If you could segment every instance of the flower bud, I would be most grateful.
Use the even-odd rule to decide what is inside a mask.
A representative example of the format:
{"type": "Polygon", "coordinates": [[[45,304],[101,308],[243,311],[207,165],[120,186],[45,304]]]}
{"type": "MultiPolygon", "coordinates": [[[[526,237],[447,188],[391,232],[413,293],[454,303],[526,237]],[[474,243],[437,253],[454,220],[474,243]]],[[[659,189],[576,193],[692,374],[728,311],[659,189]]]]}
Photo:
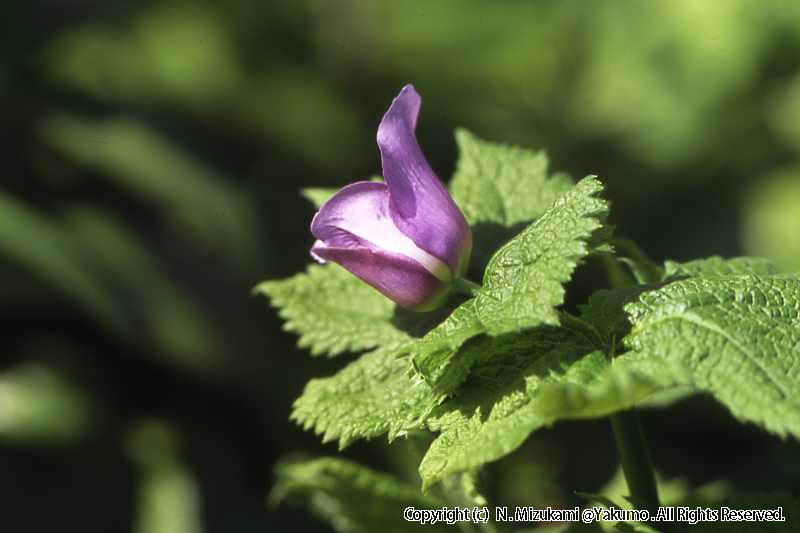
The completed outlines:
{"type": "Polygon", "coordinates": [[[435,308],[442,302],[454,279],[464,274],[471,254],[472,236],[465,219],[445,188],[431,169],[416,140],[415,129],[421,102],[420,96],[411,85],[406,85],[394,100],[379,125],[377,139],[381,155],[384,182],[361,181],[344,187],[322,206],[312,221],[311,232],[317,239],[311,250],[311,255],[320,262],[331,261],[336,262],[401,306],[412,310],[423,311],[435,308]]]}

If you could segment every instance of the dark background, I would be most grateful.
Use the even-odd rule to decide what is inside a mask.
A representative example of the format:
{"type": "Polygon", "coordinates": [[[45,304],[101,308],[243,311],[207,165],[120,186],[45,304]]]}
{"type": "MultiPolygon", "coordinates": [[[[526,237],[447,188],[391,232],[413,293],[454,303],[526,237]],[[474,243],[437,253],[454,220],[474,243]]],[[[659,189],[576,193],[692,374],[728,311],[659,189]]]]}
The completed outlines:
{"type": "MultiPolygon", "coordinates": [[[[464,126],[483,138],[548,150],[552,168],[580,176],[597,173],[607,185],[619,234],[633,238],[657,260],[751,253],[773,258],[783,270],[800,269],[800,5],[789,1],[560,2],[152,1],[35,0],[5,4],[0,29],[0,394],[0,527],[5,531],[51,531],[66,525],[84,532],[172,532],[327,531],[329,527],[291,506],[267,507],[274,461],[288,453],[335,454],[336,449],[287,421],[292,401],[310,377],[329,375],[347,360],[314,359],[296,346],[265,299],[249,294],[259,281],[293,275],[309,261],[311,205],[298,194],[303,186],[339,186],[380,172],[375,133],[380,117],[402,85],[412,81],[425,100],[417,134],[432,165],[445,181],[456,163],[453,128],[464,126]]],[[[702,485],[792,489],[800,473],[797,445],[736,423],[726,411],[708,399],[696,398],[664,411],[644,413],[656,465],[674,491],[702,485]]],[[[573,489],[598,491],[611,479],[618,465],[607,422],[562,423],[533,436],[521,450],[490,468],[485,483],[493,500],[504,505],[567,504],[573,489]]],[[[354,445],[343,454],[381,469],[412,472],[420,457],[402,442],[389,448],[380,440],[354,445]]]]}

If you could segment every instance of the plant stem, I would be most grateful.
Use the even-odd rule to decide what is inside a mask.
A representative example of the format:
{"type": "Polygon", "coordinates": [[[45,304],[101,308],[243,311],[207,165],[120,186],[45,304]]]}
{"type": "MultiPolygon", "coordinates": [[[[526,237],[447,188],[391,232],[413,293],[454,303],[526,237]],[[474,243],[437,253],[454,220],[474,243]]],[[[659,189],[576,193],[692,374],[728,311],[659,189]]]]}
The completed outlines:
{"type": "Polygon", "coordinates": [[[627,483],[631,501],[639,509],[645,509],[654,514],[659,506],[659,499],[653,467],[648,447],[643,432],[638,413],[634,408],[630,410],[619,412],[611,416],[610,419],[624,475],[627,483]]]}
{"type": "MultiPolygon", "coordinates": [[[[610,416],[610,420],[621,464],[632,502],[637,509],[645,509],[654,514],[660,506],[657,485],[652,462],[638,412],[634,407],[626,411],[622,411],[610,416]]],[[[613,287],[618,288],[634,285],[633,281],[619,266],[617,258],[605,256],[605,265],[608,276],[613,287]]],[[[629,250],[633,249],[640,255],[639,259],[649,267],[651,262],[638,249],[632,241],[618,243],[626,246],[629,250]]],[[[609,356],[613,359],[616,351],[616,338],[613,338],[609,356]]],[[[652,274],[657,268],[647,270],[652,274]]]]}
{"type": "Polygon", "coordinates": [[[613,238],[611,243],[617,251],[626,254],[619,259],[628,264],[631,268],[639,283],[655,283],[660,281],[663,276],[663,268],[650,259],[638,246],[633,240],[624,238],[613,238]]]}
{"type": "Polygon", "coordinates": [[[455,278],[452,285],[455,292],[469,296],[474,296],[477,291],[481,289],[480,285],[469,280],[464,278],[455,278]]]}

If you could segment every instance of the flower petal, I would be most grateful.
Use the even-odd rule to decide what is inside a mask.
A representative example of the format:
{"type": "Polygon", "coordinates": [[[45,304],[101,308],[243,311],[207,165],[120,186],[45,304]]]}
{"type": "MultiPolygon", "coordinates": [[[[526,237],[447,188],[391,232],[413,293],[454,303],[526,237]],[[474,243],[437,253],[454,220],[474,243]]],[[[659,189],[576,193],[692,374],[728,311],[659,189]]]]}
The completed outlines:
{"type": "Polygon", "coordinates": [[[383,175],[391,195],[391,215],[397,227],[421,248],[445,261],[454,273],[461,274],[464,267],[462,260],[471,252],[471,234],[465,219],[445,188],[436,176],[422,153],[415,136],[415,127],[422,99],[411,84],[405,86],[394,100],[380,123],[377,139],[382,159],[383,175]]]}
{"type": "MultiPolygon", "coordinates": [[[[417,246],[414,241],[398,229],[391,216],[389,207],[390,197],[386,184],[375,182],[357,182],[343,188],[323,205],[312,221],[311,228],[313,235],[327,247],[336,249],[365,248],[407,258],[413,261],[442,281],[449,283],[452,279],[452,272],[443,261],[417,246]]],[[[312,255],[317,246],[312,249],[312,255]]]]}
{"type": "Polygon", "coordinates": [[[449,285],[437,278],[417,262],[405,256],[366,247],[331,247],[318,240],[310,251],[315,258],[336,262],[355,275],[401,306],[415,311],[424,311],[436,308],[447,291],[449,285]]]}

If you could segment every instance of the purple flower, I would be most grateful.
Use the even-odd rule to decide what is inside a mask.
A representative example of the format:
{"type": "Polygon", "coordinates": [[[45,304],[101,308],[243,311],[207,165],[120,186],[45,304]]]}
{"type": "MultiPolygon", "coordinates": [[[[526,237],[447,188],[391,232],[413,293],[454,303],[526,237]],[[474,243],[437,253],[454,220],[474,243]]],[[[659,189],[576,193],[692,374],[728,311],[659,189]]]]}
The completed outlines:
{"type": "Polygon", "coordinates": [[[472,245],[471,232],[462,214],[427,162],[416,140],[415,130],[421,99],[412,85],[406,85],[394,100],[379,125],[377,139],[382,161],[384,183],[364,181],[345,186],[323,205],[312,221],[310,230],[317,239],[311,250],[311,255],[320,262],[335,261],[403,307],[419,311],[431,310],[440,304],[455,278],[463,275],[468,263],[472,245]]]}

